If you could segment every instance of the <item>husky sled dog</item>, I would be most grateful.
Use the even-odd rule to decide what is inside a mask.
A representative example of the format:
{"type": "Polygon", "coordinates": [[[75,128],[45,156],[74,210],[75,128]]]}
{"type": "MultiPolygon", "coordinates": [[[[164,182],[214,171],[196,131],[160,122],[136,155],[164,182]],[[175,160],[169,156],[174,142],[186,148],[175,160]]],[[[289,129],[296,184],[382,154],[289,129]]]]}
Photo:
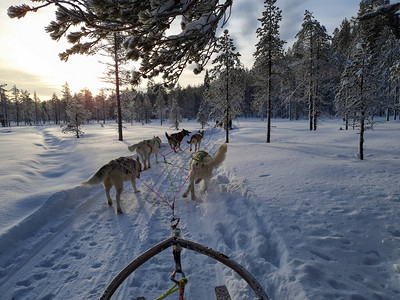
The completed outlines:
{"type": "Polygon", "coordinates": [[[158,163],[158,150],[161,146],[161,139],[157,136],[153,136],[153,138],[149,140],[144,140],[136,144],[129,146],[128,145],[128,150],[132,152],[136,150],[136,152],[141,158],[143,165],[144,170],[148,169],[146,168],[151,168],[150,160],[151,154],[154,154],[156,159],[156,163],[158,163]]]}
{"type": "Polygon", "coordinates": [[[194,145],[195,149],[194,151],[196,152],[200,147],[201,141],[204,135],[204,130],[202,131],[199,130],[199,133],[192,135],[190,141],[187,141],[188,144],[190,144],[190,151],[192,151],[192,145],[194,145]]]}
{"type": "Polygon", "coordinates": [[[117,213],[122,214],[122,211],[120,205],[120,196],[123,190],[123,181],[130,181],[132,185],[134,192],[137,193],[138,191],[136,187],[136,177],[140,179],[140,173],[142,169],[139,158],[135,159],[128,157],[121,157],[111,161],[107,164],[100,168],[90,179],[80,184],[84,185],[93,186],[102,183],[104,185],[107,198],[107,202],[109,206],[112,206],[112,200],[110,196],[110,189],[115,185],[116,193],[117,213]]]}
{"type": "Polygon", "coordinates": [[[189,136],[191,133],[191,132],[184,129],[183,128],[180,132],[169,135],[168,134],[166,131],[165,134],[168,140],[168,142],[172,150],[173,149],[176,153],[176,148],[182,149],[180,147],[181,142],[185,136],[189,136]]]}
{"type": "Polygon", "coordinates": [[[227,151],[227,144],[225,143],[220,146],[216,154],[212,158],[208,153],[204,151],[198,151],[192,155],[190,160],[189,165],[190,182],[186,191],[182,196],[185,199],[188,195],[190,191],[191,194],[191,199],[194,200],[195,196],[194,184],[198,184],[202,180],[204,180],[204,191],[206,191],[209,183],[211,179],[213,169],[221,164],[225,159],[227,151]]]}

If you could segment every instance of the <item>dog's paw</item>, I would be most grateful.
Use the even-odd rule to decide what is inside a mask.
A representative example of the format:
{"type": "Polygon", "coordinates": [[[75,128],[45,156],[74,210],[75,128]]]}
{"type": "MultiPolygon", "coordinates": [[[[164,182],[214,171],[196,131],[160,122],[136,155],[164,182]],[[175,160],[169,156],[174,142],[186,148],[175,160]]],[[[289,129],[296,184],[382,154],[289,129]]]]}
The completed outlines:
{"type": "Polygon", "coordinates": [[[117,214],[123,214],[123,211],[121,209],[117,209],[117,214]]]}
{"type": "Polygon", "coordinates": [[[113,205],[112,202],[108,202],[108,204],[107,202],[108,206],[112,206],[113,205]]]}
{"type": "Polygon", "coordinates": [[[140,193],[140,190],[136,190],[136,191],[133,192],[135,193],[140,193]]]}
{"type": "Polygon", "coordinates": [[[188,195],[188,193],[184,193],[182,196],[182,198],[186,198],[188,195]]]}

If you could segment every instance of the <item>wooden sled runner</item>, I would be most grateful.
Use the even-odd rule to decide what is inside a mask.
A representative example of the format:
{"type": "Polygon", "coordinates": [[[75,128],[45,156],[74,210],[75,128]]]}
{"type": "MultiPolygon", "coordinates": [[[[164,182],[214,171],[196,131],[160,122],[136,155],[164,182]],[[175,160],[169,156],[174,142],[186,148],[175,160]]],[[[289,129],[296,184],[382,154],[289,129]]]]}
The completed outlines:
{"type": "MultiPolygon", "coordinates": [[[[174,258],[176,258],[176,250],[180,253],[181,247],[206,255],[222,263],[233,270],[245,280],[260,300],[268,300],[269,298],[255,278],[242,266],[229,257],[222,253],[200,244],[180,238],[180,230],[178,234],[173,234],[173,236],[159,243],[142,254],[125,267],[112,281],[107,287],[100,298],[102,300],[110,299],[114,293],[124,280],[140,266],[154,256],[172,246],[174,250],[174,258]]],[[[226,300],[231,299],[225,286],[220,287],[216,287],[215,292],[218,300],[226,300]]],[[[180,264],[180,256],[179,258],[179,262],[175,259],[177,267],[176,271],[179,272],[180,264]]],[[[136,299],[144,299],[142,296],[136,299]]]]}

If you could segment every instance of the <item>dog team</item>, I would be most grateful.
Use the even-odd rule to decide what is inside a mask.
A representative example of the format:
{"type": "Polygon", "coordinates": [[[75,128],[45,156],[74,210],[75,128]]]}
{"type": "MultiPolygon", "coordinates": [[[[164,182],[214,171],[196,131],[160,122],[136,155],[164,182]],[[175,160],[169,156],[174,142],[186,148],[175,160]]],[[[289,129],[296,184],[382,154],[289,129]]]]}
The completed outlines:
{"type": "MultiPolygon", "coordinates": [[[[128,146],[128,150],[133,153],[135,150],[138,155],[136,159],[129,157],[122,157],[112,160],[107,164],[101,167],[91,178],[86,181],[81,183],[82,185],[93,186],[103,183],[105,190],[108,205],[112,207],[112,200],[110,194],[110,190],[114,185],[116,192],[116,196],[117,214],[123,214],[120,204],[120,197],[123,190],[123,185],[124,181],[130,181],[134,192],[137,193],[136,182],[136,178],[140,178],[140,173],[144,170],[151,168],[150,159],[151,155],[155,156],[156,163],[158,163],[158,153],[162,142],[158,135],[149,140],[144,140],[134,145],[128,146]]],[[[211,178],[213,169],[222,164],[225,159],[227,151],[227,144],[221,145],[214,156],[210,156],[207,152],[200,150],[201,141],[204,136],[204,131],[200,131],[192,135],[187,143],[190,145],[190,152],[194,146],[194,152],[189,161],[189,185],[181,197],[185,198],[191,193],[191,199],[195,200],[195,192],[194,185],[200,183],[203,179],[203,191],[206,191],[211,178]]],[[[166,137],[171,148],[174,152],[181,149],[181,143],[185,136],[190,136],[191,132],[182,128],[180,132],[169,134],[165,132],[166,137]]]]}

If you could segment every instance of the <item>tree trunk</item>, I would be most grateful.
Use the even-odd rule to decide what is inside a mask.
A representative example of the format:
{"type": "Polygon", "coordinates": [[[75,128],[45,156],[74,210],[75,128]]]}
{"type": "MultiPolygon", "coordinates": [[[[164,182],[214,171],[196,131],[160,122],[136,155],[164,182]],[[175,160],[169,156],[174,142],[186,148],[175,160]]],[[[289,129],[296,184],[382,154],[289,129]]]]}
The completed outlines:
{"type": "Polygon", "coordinates": [[[364,110],[361,111],[360,126],[360,131],[359,148],[359,156],[360,160],[363,160],[364,158],[363,147],[364,141],[365,123],[365,114],[364,110]]]}
{"type": "Polygon", "coordinates": [[[313,129],[313,116],[314,114],[313,109],[314,111],[313,102],[314,104],[313,95],[313,54],[312,50],[313,44],[312,34],[310,37],[309,62],[309,130],[312,131],[313,129]]]}
{"type": "Polygon", "coordinates": [[[226,65],[226,111],[225,130],[225,142],[228,143],[229,143],[229,67],[230,66],[226,65]]]}
{"type": "Polygon", "coordinates": [[[271,119],[272,101],[271,97],[272,87],[272,61],[271,52],[269,52],[268,69],[268,91],[267,110],[267,136],[266,143],[270,143],[271,129],[271,119]]]}
{"type": "Polygon", "coordinates": [[[118,52],[117,37],[115,32],[114,34],[114,51],[115,71],[115,75],[116,95],[117,102],[118,132],[119,136],[118,140],[123,142],[122,125],[122,116],[120,99],[119,82],[119,77],[118,52]]]}

